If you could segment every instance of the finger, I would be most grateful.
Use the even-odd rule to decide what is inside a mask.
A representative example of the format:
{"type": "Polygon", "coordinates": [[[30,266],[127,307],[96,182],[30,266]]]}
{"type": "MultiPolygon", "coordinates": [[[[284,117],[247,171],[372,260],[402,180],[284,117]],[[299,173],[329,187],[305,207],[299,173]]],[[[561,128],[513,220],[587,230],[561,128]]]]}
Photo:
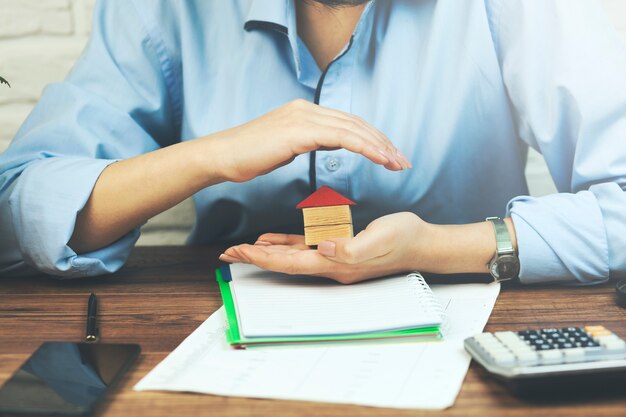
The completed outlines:
{"type": "Polygon", "coordinates": [[[314,250],[306,246],[303,248],[297,248],[291,245],[260,245],[262,246],[255,245],[255,247],[259,248],[268,254],[272,253],[293,254],[305,250],[314,250]]]}
{"type": "Polygon", "coordinates": [[[304,236],[300,235],[288,234],[267,233],[262,235],[258,238],[257,242],[266,242],[271,244],[282,245],[295,245],[304,244],[305,241],[304,236]]]}
{"type": "Polygon", "coordinates": [[[303,134],[299,135],[296,140],[291,146],[291,152],[295,155],[302,154],[319,149],[326,148],[344,148],[350,151],[361,154],[377,164],[382,165],[391,170],[399,170],[403,169],[403,165],[396,156],[396,152],[392,151],[387,151],[384,146],[378,145],[371,134],[365,134],[363,129],[357,129],[353,127],[357,124],[351,123],[352,129],[348,127],[337,126],[336,117],[334,124],[329,121],[334,119],[328,116],[320,117],[307,110],[303,115],[307,115],[306,122],[311,125],[300,129],[303,134]]]}
{"type": "Polygon", "coordinates": [[[240,251],[240,246],[236,246],[230,248],[225,251],[225,255],[228,256],[235,258],[241,263],[250,263],[250,260],[246,258],[244,254],[240,251]]]}
{"type": "Polygon", "coordinates": [[[318,106],[318,113],[321,114],[355,124],[368,131],[372,135],[377,138],[381,145],[395,158],[397,158],[399,163],[405,168],[412,168],[412,165],[406,156],[404,156],[384,133],[363,119],[355,115],[338,110],[332,109],[326,107],[318,106]]]}
{"type": "Polygon", "coordinates": [[[390,153],[394,153],[396,149],[395,147],[387,138],[376,132],[370,127],[355,118],[341,117],[326,115],[319,115],[315,120],[319,123],[327,124],[327,125],[340,127],[357,132],[367,139],[372,141],[375,144],[382,149],[388,150],[390,153]]]}
{"type": "Polygon", "coordinates": [[[361,118],[355,115],[338,110],[317,105],[317,113],[322,114],[326,116],[344,120],[355,123],[359,125],[370,132],[375,136],[382,142],[391,150],[392,149],[396,150],[395,146],[383,133],[373,126],[361,118]]]}
{"type": "Polygon", "coordinates": [[[235,250],[235,247],[237,246],[233,246],[226,249],[223,253],[224,255],[237,258],[238,256],[235,250]]]}
{"type": "MultiPolygon", "coordinates": [[[[309,121],[317,126],[325,126],[332,129],[343,129],[355,133],[368,142],[377,148],[391,161],[402,162],[397,156],[398,151],[388,138],[381,133],[377,133],[373,127],[369,126],[364,122],[355,117],[351,119],[331,116],[326,114],[318,115],[312,115],[309,121]]],[[[311,133],[315,133],[312,129],[311,133]]]]}
{"type": "Polygon", "coordinates": [[[221,254],[219,257],[220,260],[224,262],[233,263],[240,263],[240,260],[237,258],[225,254],[221,254]]]}
{"type": "Polygon", "coordinates": [[[375,163],[387,167],[391,170],[399,170],[403,169],[402,165],[394,160],[387,152],[355,132],[345,128],[316,125],[317,131],[313,139],[317,148],[327,147],[332,148],[341,147],[355,153],[361,154],[375,163]],[[320,127],[325,128],[320,131],[320,127]]]}
{"type": "Polygon", "coordinates": [[[348,238],[334,239],[321,242],[318,245],[318,252],[322,255],[336,262],[348,264],[359,264],[385,255],[389,253],[390,249],[388,245],[382,244],[379,234],[374,231],[364,230],[353,238],[348,238]]]}
{"type": "MultiPolygon", "coordinates": [[[[298,155],[323,148],[334,149],[341,147],[363,155],[377,164],[383,165],[390,170],[398,170],[412,167],[384,134],[357,116],[336,110],[322,107],[307,101],[299,99],[282,106],[280,111],[287,111],[288,117],[294,117],[305,123],[297,130],[301,133],[296,136],[299,140],[291,143],[290,148],[293,155],[298,155]],[[325,134],[325,140],[321,141],[317,140],[320,133],[320,125],[311,119],[316,116],[321,116],[327,120],[335,120],[342,119],[349,122],[350,127],[335,127],[325,134]],[[371,146],[365,147],[361,151],[353,140],[349,148],[338,141],[343,137],[347,136],[350,129],[361,131],[361,137],[367,140],[373,141],[371,146]],[[307,122],[312,125],[310,129],[306,126],[307,122]],[[328,138],[332,139],[329,143],[328,138]]],[[[352,136],[359,136],[355,132],[351,132],[352,136]]]]}
{"type": "Polygon", "coordinates": [[[265,247],[256,247],[253,245],[242,246],[238,249],[252,263],[264,269],[288,274],[323,275],[333,267],[332,262],[318,254],[316,250],[298,251],[291,253],[287,253],[267,252],[265,247]]]}
{"type": "MultiPolygon", "coordinates": [[[[345,136],[349,132],[373,147],[387,159],[388,163],[382,165],[396,170],[408,168],[408,164],[405,164],[404,160],[398,156],[398,150],[378,138],[371,132],[354,122],[340,119],[324,117],[316,119],[314,122],[317,126],[323,126],[329,129],[328,137],[334,137],[338,140],[342,139],[337,134],[338,129],[340,136],[345,136]]],[[[324,147],[329,149],[329,146],[324,147]]]]}

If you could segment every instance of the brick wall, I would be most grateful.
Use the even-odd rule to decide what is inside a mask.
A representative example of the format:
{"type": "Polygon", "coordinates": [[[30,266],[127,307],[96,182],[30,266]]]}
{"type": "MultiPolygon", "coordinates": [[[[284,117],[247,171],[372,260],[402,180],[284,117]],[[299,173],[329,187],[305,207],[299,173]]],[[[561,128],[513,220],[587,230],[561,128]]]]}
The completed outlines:
{"type": "MultiPolygon", "coordinates": [[[[11,82],[12,88],[0,87],[0,153],[5,149],[18,128],[36,102],[46,84],[63,79],[84,46],[89,34],[91,14],[95,0],[0,0],[0,73],[11,82]]],[[[178,244],[183,242],[193,220],[193,207],[189,200],[177,207],[155,218],[144,227],[140,244],[178,244]]],[[[553,192],[554,188],[540,155],[531,152],[527,173],[532,195],[540,195],[553,192]]],[[[626,0],[601,0],[622,36],[626,39],[626,0]]]]}

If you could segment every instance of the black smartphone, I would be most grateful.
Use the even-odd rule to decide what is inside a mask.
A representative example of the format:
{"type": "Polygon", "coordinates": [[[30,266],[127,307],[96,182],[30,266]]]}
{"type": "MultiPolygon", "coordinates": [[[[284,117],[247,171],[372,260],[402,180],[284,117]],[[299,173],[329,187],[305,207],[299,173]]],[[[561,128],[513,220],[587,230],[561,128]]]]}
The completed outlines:
{"type": "Polygon", "coordinates": [[[41,345],[10,379],[0,389],[0,416],[21,416],[25,415],[48,416],[89,416],[96,405],[110,388],[114,386],[137,358],[140,352],[139,344],[115,344],[56,342],[46,342],[41,345]]]}

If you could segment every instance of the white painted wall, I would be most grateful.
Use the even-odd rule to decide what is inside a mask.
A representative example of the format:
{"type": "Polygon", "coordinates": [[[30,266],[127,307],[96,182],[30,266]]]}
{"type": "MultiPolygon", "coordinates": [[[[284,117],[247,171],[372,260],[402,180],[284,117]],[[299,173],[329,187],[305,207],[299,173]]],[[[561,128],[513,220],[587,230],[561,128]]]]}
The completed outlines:
{"type": "MultiPolygon", "coordinates": [[[[17,130],[38,99],[45,85],[63,79],[84,47],[89,34],[91,15],[95,0],[0,0],[0,73],[11,82],[12,88],[0,87],[0,153],[6,148],[17,130]]],[[[189,200],[177,207],[156,217],[145,226],[139,244],[183,244],[194,218],[193,207],[189,200]]],[[[541,155],[531,151],[526,171],[532,195],[542,195],[554,192],[554,188],[541,155]]],[[[617,28],[626,41],[626,0],[601,0],[617,28]]]]}

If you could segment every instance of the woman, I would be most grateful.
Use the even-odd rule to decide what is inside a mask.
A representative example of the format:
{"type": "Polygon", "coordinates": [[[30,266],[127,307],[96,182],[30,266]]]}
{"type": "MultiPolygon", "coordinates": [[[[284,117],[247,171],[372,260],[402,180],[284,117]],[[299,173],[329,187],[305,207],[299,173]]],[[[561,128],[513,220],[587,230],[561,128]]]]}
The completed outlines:
{"type": "Polygon", "coordinates": [[[138,227],[152,216],[194,194],[198,218],[189,242],[195,244],[252,241],[261,235],[256,244],[231,247],[220,258],[229,262],[250,262],[278,271],[327,276],[347,283],[409,269],[440,273],[488,272],[527,283],[553,281],[576,283],[602,282],[626,271],[626,145],[626,61],[623,46],[597,6],[588,2],[500,0],[452,1],[263,1],[259,0],[163,2],[99,2],[90,44],[65,82],[49,87],[5,154],[0,157],[0,266],[5,273],[21,273],[32,267],[61,276],[97,275],[121,268],[139,234],[138,227]],[[305,247],[301,236],[302,222],[295,204],[321,185],[329,185],[358,203],[353,215],[357,237],[322,242],[317,249],[305,247]],[[529,198],[523,173],[528,145],[540,150],[545,158],[560,193],[540,198],[529,198]],[[485,217],[507,214],[497,230],[485,217]],[[508,252],[497,249],[496,238],[510,246],[508,252]]]}

